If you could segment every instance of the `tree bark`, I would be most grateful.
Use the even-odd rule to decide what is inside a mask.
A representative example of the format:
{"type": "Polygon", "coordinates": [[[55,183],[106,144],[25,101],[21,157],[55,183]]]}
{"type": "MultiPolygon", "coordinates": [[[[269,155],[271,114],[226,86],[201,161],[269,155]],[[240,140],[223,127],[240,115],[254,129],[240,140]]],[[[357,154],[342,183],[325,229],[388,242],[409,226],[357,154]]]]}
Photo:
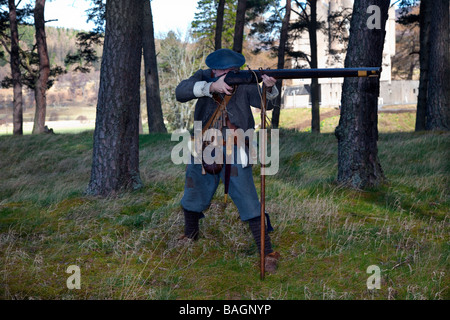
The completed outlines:
{"type": "Polygon", "coordinates": [[[429,36],[431,17],[431,7],[428,1],[421,1],[420,6],[420,14],[419,18],[420,32],[420,54],[419,56],[420,68],[419,89],[417,106],[415,127],[415,131],[421,131],[426,129],[427,98],[428,83],[429,51],[429,36]]]}
{"type": "Polygon", "coordinates": [[[224,16],[225,0],[219,0],[217,12],[216,22],[215,35],[215,50],[221,49],[222,47],[222,36],[223,26],[224,16]]]}
{"type": "Polygon", "coordinates": [[[139,170],[139,149],[140,71],[142,51],[142,32],[144,5],[143,0],[108,0],[106,4],[106,24],[104,45],[100,76],[100,84],[97,107],[96,124],[94,133],[93,156],[90,182],[86,192],[91,195],[99,195],[104,196],[113,195],[125,189],[139,189],[142,185],[139,170]]]}
{"type": "Polygon", "coordinates": [[[431,10],[432,16],[430,27],[430,38],[429,67],[429,76],[427,96],[427,105],[426,130],[450,130],[450,74],[449,29],[449,0],[434,0],[431,10]]]}
{"type": "Polygon", "coordinates": [[[244,32],[245,20],[246,4],[246,0],[238,0],[237,10],[236,15],[235,29],[233,45],[233,50],[237,52],[242,53],[243,42],[244,32]]]}
{"type": "MultiPolygon", "coordinates": [[[[384,181],[384,174],[378,156],[377,143],[378,137],[377,120],[377,101],[379,94],[379,78],[345,78],[342,91],[341,108],[341,114],[338,127],[335,132],[338,142],[338,182],[354,188],[364,188],[378,185],[384,181]]],[[[389,1],[385,0],[361,0],[354,2],[353,13],[350,28],[350,35],[348,49],[345,61],[345,67],[380,67],[382,63],[382,55],[385,36],[385,26],[388,15],[389,1]],[[370,5],[377,5],[380,9],[380,28],[369,29],[366,22],[370,15],[365,12],[370,5]]]]}
{"type": "Polygon", "coordinates": [[[144,17],[143,48],[146,92],[146,96],[148,120],[149,133],[166,133],[167,131],[164,122],[161,103],[159,81],[157,61],[155,45],[153,22],[150,0],[144,0],[144,17]]]}
{"type": "Polygon", "coordinates": [[[20,65],[19,46],[19,39],[18,30],[16,9],[15,0],[9,0],[9,15],[11,35],[11,43],[10,62],[12,79],[13,87],[13,135],[23,135],[23,100],[20,65]]]}
{"type": "Polygon", "coordinates": [[[46,99],[47,83],[50,73],[50,65],[46,41],[45,24],[44,12],[45,6],[45,0],[36,0],[34,12],[36,38],[36,42],[39,59],[39,73],[35,88],[35,99],[36,105],[34,123],[32,133],[35,134],[44,132],[46,111],[46,99]]]}
{"type": "MultiPolygon", "coordinates": [[[[278,60],[277,69],[284,69],[285,65],[285,57],[288,34],[289,25],[291,9],[291,0],[286,1],[285,14],[283,18],[280,34],[280,42],[278,50],[278,60]]],[[[279,128],[279,123],[281,103],[281,96],[282,80],[277,80],[276,84],[279,94],[276,98],[273,109],[272,114],[272,128],[279,128]]]]}
{"type": "MultiPolygon", "coordinates": [[[[308,2],[310,6],[310,21],[308,29],[310,41],[310,52],[311,50],[310,67],[313,68],[318,68],[317,45],[317,0],[310,0],[308,2]]],[[[319,83],[317,78],[313,78],[311,81],[311,96],[312,110],[311,133],[320,133],[320,124],[319,87],[319,83]]]]}

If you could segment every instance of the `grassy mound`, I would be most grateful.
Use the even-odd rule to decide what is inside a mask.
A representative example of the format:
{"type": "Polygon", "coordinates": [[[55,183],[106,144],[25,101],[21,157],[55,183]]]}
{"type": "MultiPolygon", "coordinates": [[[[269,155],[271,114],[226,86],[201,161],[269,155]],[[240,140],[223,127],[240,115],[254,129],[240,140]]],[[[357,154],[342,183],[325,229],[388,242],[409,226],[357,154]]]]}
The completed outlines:
{"type": "MultiPolygon", "coordinates": [[[[450,205],[448,190],[449,182],[449,133],[380,133],[379,154],[388,183],[372,190],[358,191],[342,188],[335,183],[337,172],[337,141],[332,133],[316,135],[288,130],[280,130],[280,169],[277,175],[266,177],[266,206],[275,229],[271,236],[275,249],[283,255],[278,272],[259,281],[258,254],[247,225],[241,222],[235,206],[231,203],[223,208],[223,189],[221,185],[205,218],[201,222],[201,239],[193,244],[181,245],[176,240],[183,230],[182,212],[179,203],[183,193],[185,167],[170,162],[170,152],[175,143],[170,141],[170,135],[146,135],[140,137],[142,189],[112,198],[86,197],[83,193],[89,181],[92,150],[92,132],[70,135],[0,136],[0,299],[317,299],[449,299],[449,235],[448,216],[450,205]],[[81,271],[81,289],[69,290],[66,285],[69,265],[78,265],[81,271]],[[373,264],[381,269],[381,289],[367,290],[368,268],[373,264]]],[[[254,166],[255,182],[259,190],[259,165],[254,166]]]]}

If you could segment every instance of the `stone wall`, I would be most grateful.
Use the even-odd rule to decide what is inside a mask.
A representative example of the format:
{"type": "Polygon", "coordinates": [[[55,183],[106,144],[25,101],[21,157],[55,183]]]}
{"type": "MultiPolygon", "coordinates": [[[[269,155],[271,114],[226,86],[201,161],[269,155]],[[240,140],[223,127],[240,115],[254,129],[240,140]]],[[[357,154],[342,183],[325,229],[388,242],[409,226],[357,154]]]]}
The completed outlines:
{"type": "MultiPolygon", "coordinates": [[[[391,81],[380,81],[380,89],[379,104],[381,108],[384,105],[398,105],[417,104],[417,101],[419,82],[418,80],[393,80],[391,81]]],[[[300,85],[284,87],[282,91],[282,98],[283,108],[288,108],[311,107],[309,84],[302,84],[300,85]]],[[[339,107],[341,101],[342,83],[334,82],[320,82],[320,107],[339,107]]]]}

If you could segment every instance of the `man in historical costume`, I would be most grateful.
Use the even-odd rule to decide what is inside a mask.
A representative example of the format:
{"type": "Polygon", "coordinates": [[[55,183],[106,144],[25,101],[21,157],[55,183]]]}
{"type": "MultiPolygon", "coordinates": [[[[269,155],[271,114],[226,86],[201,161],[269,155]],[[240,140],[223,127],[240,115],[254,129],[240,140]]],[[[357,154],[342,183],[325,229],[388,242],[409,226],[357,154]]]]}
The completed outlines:
{"type": "MultiPolygon", "coordinates": [[[[228,49],[220,49],[208,55],[205,62],[210,69],[197,71],[193,76],[180,82],[176,89],[176,99],[181,102],[197,99],[194,115],[194,121],[202,121],[203,128],[209,124],[218,106],[217,97],[223,99],[228,95],[228,100],[224,114],[220,120],[222,133],[227,129],[242,129],[244,132],[249,129],[254,129],[255,123],[251,110],[251,106],[261,108],[261,93],[257,84],[244,84],[233,88],[227,85],[224,80],[225,76],[228,72],[238,70],[245,62],[245,57],[241,54],[228,49]],[[215,82],[211,79],[219,77],[215,82]]],[[[221,177],[226,184],[229,194],[239,212],[242,221],[248,221],[251,232],[260,251],[261,245],[261,219],[260,215],[261,207],[252,176],[252,165],[234,162],[227,169],[231,172],[225,173],[225,164],[218,175],[206,173],[202,164],[197,164],[192,161],[187,166],[184,193],[181,204],[184,210],[185,225],[183,239],[197,239],[199,232],[199,220],[204,217],[203,213],[209,206],[218,186],[221,177]]],[[[280,254],[272,250],[271,241],[267,231],[265,234],[264,244],[265,262],[265,271],[274,273],[280,254]]],[[[276,79],[263,75],[263,82],[267,90],[267,99],[273,100],[279,93],[275,85],[276,79]]],[[[235,161],[237,152],[235,152],[235,161]]]]}

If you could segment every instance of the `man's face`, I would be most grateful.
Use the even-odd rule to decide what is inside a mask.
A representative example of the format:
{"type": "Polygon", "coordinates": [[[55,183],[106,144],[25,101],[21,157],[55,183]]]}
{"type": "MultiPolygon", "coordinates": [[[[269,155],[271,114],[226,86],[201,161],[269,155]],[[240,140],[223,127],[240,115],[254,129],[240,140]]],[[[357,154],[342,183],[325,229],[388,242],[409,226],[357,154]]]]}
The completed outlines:
{"type": "Polygon", "coordinates": [[[231,71],[237,70],[237,68],[229,68],[227,69],[214,69],[212,70],[214,74],[215,77],[219,77],[225,74],[226,74],[231,71]]]}

